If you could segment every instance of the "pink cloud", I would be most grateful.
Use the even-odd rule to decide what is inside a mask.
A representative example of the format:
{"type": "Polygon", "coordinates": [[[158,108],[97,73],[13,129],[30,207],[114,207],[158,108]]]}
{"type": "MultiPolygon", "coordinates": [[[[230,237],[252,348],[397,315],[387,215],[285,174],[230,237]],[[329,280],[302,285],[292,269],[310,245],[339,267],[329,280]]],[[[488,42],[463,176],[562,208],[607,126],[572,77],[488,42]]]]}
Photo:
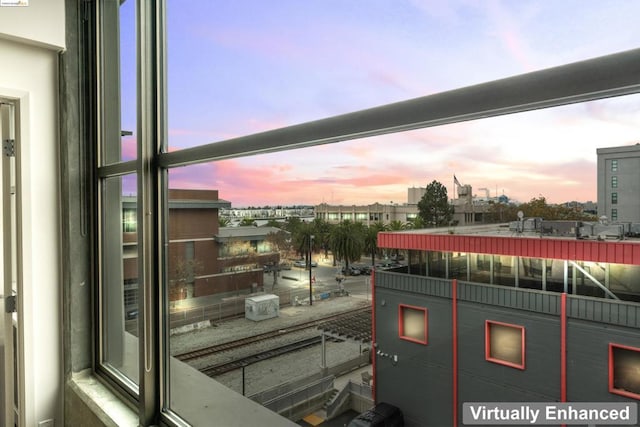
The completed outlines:
{"type": "Polygon", "coordinates": [[[122,150],[121,155],[123,161],[133,160],[137,158],[137,139],[135,135],[131,136],[122,137],[121,142],[122,145],[121,150],[122,150]]]}
{"type": "Polygon", "coordinates": [[[491,1],[486,3],[488,16],[490,23],[497,28],[496,32],[505,48],[518,63],[527,71],[533,71],[536,67],[531,60],[531,54],[518,27],[523,24],[517,21],[515,17],[497,1],[491,1]]]}

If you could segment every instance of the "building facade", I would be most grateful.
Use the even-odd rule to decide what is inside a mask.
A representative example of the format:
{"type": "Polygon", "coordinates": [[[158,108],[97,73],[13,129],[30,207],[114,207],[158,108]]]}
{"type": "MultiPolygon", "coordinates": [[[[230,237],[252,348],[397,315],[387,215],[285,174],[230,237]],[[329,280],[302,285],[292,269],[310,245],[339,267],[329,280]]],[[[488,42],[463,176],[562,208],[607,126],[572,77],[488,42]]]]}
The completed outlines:
{"type": "Polygon", "coordinates": [[[379,245],[385,248],[406,250],[409,255],[408,267],[388,271],[376,271],[374,293],[375,399],[401,407],[407,426],[461,425],[463,402],[638,402],[640,396],[640,310],[640,242],[567,239],[470,227],[451,234],[447,231],[383,233],[379,234],[379,245]]]}
{"type": "MultiPolygon", "coordinates": [[[[394,221],[398,221],[404,224],[410,223],[418,217],[418,204],[426,192],[426,187],[413,187],[407,189],[407,202],[400,204],[392,202],[388,204],[376,203],[368,205],[331,205],[324,203],[315,206],[315,217],[334,224],[347,220],[354,222],[360,222],[368,226],[378,222],[389,224],[394,221]]],[[[452,220],[455,225],[466,225],[481,224],[485,222],[484,216],[490,207],[489,200],[472,195],[472,187],[468,185],[457,185],[456,197],[451,200],[454,210],[452,220]]]]}
{"type": "Polygon", "coordinates": [[[597,190],[598,216],[606,216],[610,221],[640,222],[640,142],[634,145],[604,148],[597,149],[597,190]]]}

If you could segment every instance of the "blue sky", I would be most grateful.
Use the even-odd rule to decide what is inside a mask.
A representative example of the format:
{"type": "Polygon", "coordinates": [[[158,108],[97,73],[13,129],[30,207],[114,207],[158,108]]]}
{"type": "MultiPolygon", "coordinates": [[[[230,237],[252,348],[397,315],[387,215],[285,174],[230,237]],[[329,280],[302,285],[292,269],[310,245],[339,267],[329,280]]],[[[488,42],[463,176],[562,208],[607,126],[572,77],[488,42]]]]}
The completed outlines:
{"type": "MultiPolygon", "coordinates": [[[[175,150],[304,122],[640,47],[639,1],[434,1],[378,0],[190,1],[168,0],[168,30],[169,146],[175,150]]],[[[425,185],[435,179],[448,186],[451,196],[453,173],[463,183],[500,193],[523,202],[542,195],[552,202],[596,200],[596,148],[639,143],[640,96],[636,95],[305,149],[180,168],[170,172],[170,185],[175,188],[214,188],[235,206],[324,202],[347,204],[406,201],[406,188],[425,185]]],[[[135,129],[135,104],[126,98],[134,83],[129,77],[123,77],[123,128],[135,129]]],[[[131,69],[131,15],[126,2],[123,8],[123,69],[131,69]]],[[[124,156],[130,155],[133,137],[123,143],[124,156]]]]}

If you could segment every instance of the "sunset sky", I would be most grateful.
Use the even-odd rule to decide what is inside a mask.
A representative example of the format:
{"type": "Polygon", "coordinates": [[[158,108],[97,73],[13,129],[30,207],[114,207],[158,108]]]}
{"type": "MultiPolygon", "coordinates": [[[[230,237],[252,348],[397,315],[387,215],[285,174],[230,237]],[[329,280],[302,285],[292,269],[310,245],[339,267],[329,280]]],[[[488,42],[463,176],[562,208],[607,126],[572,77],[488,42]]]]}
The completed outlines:
{"type": "MultiPolygon", "coordinates": [[[[168,0],[168,31],[169,143],[171,151],[327,117],[640,47],[640,1],[586,1],[372,0],[192,1],[168,0]]],[[[423,187],[435,179],[443,183],[453,196],[453,175],[483,196],[486,189],[522,202],[544,195],[551,202],[596,200],[596,148],[640,143],[640,95],[635,95],[298,150],[185,167],[170,171],[171,188],[213,188],[234,206],[332,203],[337,204],[404,203],[408,187],[423,187]]],[[[132,3],[122,5],[123,129],[135,129],[135,67],[133,57],[132,3]]],[[[134,136],[123,140],[123,159],[135,156],[134,136]]]]}

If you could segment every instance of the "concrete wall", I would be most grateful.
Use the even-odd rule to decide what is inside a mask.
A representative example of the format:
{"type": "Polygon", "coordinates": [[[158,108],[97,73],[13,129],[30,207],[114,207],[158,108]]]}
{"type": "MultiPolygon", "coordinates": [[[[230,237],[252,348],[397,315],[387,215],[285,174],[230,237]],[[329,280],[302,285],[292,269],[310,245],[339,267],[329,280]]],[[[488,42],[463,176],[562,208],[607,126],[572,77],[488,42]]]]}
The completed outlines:
{"type": "MultiPolygon", "coordinates": [[[[460,282],[458,300],[458,409],[463,402],[482,401],[559,401],[561,397],[560,359],[561,345],[560,312],[560,294],[505,287],[460,282]],[[485,325],[486,319],[525,327],[525,369],[519,369],[487,361],[485,357],[485,325]]],[[[453,417],[453,337],[451,285],[448,281],[424,277],[378,272],[376,276],[375,314],[377,350],[399,358],[395,365],[391,358],[376,356],[377,402],[385,401],[402,408],[408,426],[451,425],[453,417]],[[426,345],[399,339],[397,307],[401,304],[427,308],[428,340],[426,345]]],[[[569,401],[623,402],[632,400],[608,392],[608,344],[612,343],[637,347],[639,340],[640,304],[575,296],[567,299],[567,384],[569,401]]]]}

